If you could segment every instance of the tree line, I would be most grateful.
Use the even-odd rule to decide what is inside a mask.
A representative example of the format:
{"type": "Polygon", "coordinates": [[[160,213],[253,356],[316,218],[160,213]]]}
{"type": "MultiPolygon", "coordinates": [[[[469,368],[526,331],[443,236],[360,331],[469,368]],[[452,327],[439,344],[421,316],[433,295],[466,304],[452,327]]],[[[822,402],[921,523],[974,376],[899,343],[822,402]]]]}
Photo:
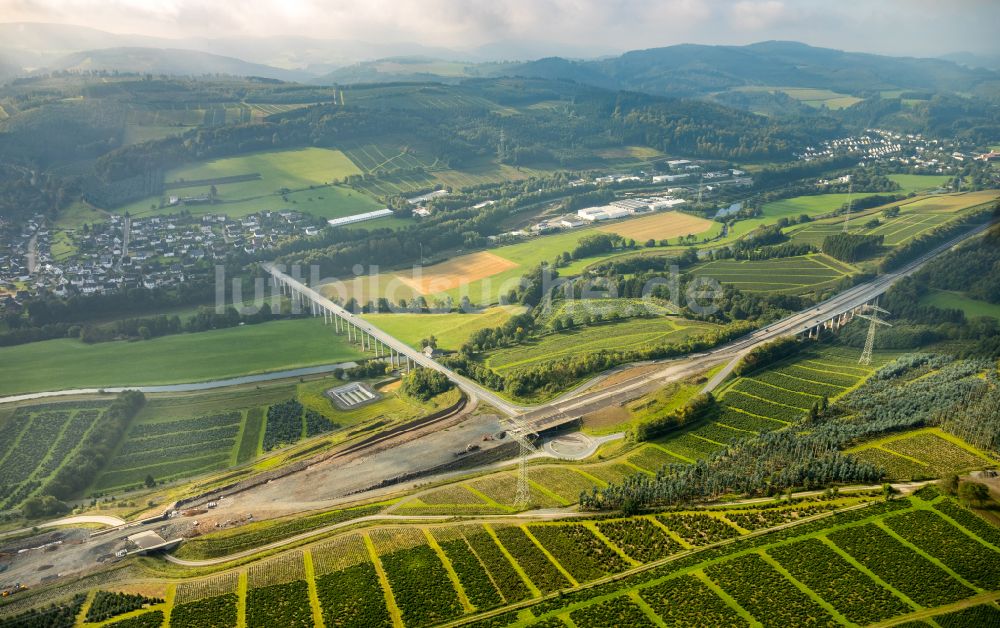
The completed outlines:
{"type": "Polygon", "coordinates": [[[881,251],[884,241],[884,235],[865,235],[845,233],[841,233],[825,236],[821,248],[822,252],[844,262],[852,263],[875,256],[881,251]]]}
{"type": "Polygon", "coordinates": [[[43,487],[42,492],[61,500],[76,497],[93,482],[109,460],[130,425],[132,420],[146,402],[145,397],[140,391],[126,391],[119,394],[113,402],[101,414],[93,426],[87,433],[76,452],[59,467],[47,484],[43,487]]]}

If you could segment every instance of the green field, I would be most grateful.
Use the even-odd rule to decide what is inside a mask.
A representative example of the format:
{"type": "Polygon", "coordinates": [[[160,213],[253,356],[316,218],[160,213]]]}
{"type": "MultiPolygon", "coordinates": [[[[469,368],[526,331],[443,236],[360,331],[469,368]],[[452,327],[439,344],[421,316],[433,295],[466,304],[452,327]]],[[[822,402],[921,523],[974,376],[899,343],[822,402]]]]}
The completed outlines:
{"type": "Polygon", "coordinates": [[[491,352],[486,359],[486,365],[500,373],[508,370],[537,367],[549,362],[602,350],[620,350],[680,343],[692,337],[715,329],[715,325],[665,317],[657,317],[648,319],[634,319],[616,323],[608,323],[548,334],[532,342],[491,352]]]}
{"type": "Polygon", "coordinates": [[[84,224],[91,224],[102,223],[108,219],[107,213],[94,208],[83,202],[76,202],[59,212],[58,216],[53,224],[54,228],[58,230],[80,229],[84,224]]]}
{"type": "Polygon", "coordinates": [[[802,214],[814,215],[833,212],[838,210],[847,202],[851,195],[844,193],[821,194],[795,197],[771,202],[764,205],[762,209],[764,217],[775,219],[784,217],[791,218],[797,218],[802,214]]]}
{"type": "MultiPolygon", "coordinates": [[[[212,179],[244,175],[259,175],[258,179],[232,183],[220,183],[216,185],[219,203],[187,206],[193,214],[224,213],[233,216],[245,215],[264,210],[277,210],[289,207],[311,212],[323,217],[333,217],[362,212],[377,206],[376,202],[363,193],[339,186],[328,186],[333,182],[361,172],[342,151],[318,148],[307,148],[294,150],[269,151],[213,160],[173,169],[166,174],[167,189],[162,196],[196,196],[209,194],[212,179]],[[207,183],[188,187],[176,187],[183,181],[203,181],[207,183]],[[278,191],[283,189],[290,190],[286,202],[278,191]]],[[[132,203],[120,209],[139,216],[177,212],[177,207],[153,208],[162,199],[155,197],[132,203]]]]}
{"type": "Polygon", "coordinates": [[[182,334],[134,342],[109,342],[89,345],[72,339],[44,341],[0,349],[0,394],[7,395],[39,391],[91,387],[164,384],[203,381],[255,373],[352,360],[361,356],[356,348],[347,344],[345,337],[337,335],[319,319],[297,319],[197,333],[182,334]]]}
{"type": "Polygon", "coordinates": [[[725,284],[731,284],[742,290],[790,293],[796,294],[832,288],[841,280],[857,270],[824,254],[812,254],[804,256],[757,261],[735,260],[716,260],[700,265],[692,271],[697,275],[714,279],[725,284]]]}
{"type": "MultiPolygon", "coordinates": [[[[347,216],[383,208],[385,206],[362,191],[339,185],[333,185],[295,192],[280,196],[271,196],[212,205],[196,205],[189,208],[194,213],[224,213],[230,216],[236,217],[252,214],[260,211],[290,209],[306,212],[318,218],[325,219],[347,216]]],[[[371,229],[375,221],[357,224],[371,229]]],[[[412,224],[409,220],[404,223],[412,224]]],[[[176,207],[170,210],[177,211],[176,207]]]]}
{"type": "MultiPolygon", "coordinates": [[[[255,173],[260,173],[261,180],[230,184],[234,190],[228,190],[226,185],[218,186],[220,196],[242,198],[257,195],[274,194],[279,188],[300,189],[315,185],[321,185],[360,172],[341,151],[318,148],[253,153],[246,155],[219,159],[170,170],[166,177],[168,183],[209,179],[255,173]]],[[[190,188],[180,188],[185,195],[208,192],[208,185],[190,188]]]]}
{"type": "MultiPolygon", "coordinates": [[[[850,233],[868,235],[882,235],[886,246],[899,246],[956,218],[962,212],[992,200],[997,194],[992,191],[959,194],[922,196],[891,203],[852,214],[848,224],[850,233]],[[899,207],[899,215],[893,218],[887,218],[882,215],[883,210],[890,207],[899,207]],[[880,225],[870,228],[864,226],[872,219],[879,219],[880,225]]],[[[793,227],[787,230],[794,242],[808,243],[820,248],[825,237],[843,232],[845,216],[837,216],[793,227]]],[[[920,175],[899,175],[911,179],[917,178],[936,179],[936,177],[920,175]]]]}
{"type": "Polygon", "coordinates": [[[474,313],[422,314],[399,313],[395,314],[364,314],[362,317],[394,337],[416,348],[421,348],[421,340],[432,336],[436,337],[438,349],[456,351],[479,329],[499,327],[511,316],[524,311],[523,306],[498,306],[474,313]]]}
{"type": "Polygon", "coordinates": [[[739,88],[735,91],[765,91],[773,93],[782,93],[809,106],[817,108],[824,107],[834,110],[850,107],[863,99],[850,95],[836,92],[826,89],[794,87],[779,87],[753,86],[739,88]]]}
{"type": "Polygon", "coordinates": [[[929,305],[944,309],[960,309],[964,311],[967,317],[991,317],[1000,319],[1000,304],[994,304],[967,297],[961,293],[939,290],[933,290],[921,299],[921,305],[929,305]]]}
{"type": "Polygon", "coordinates": [[[900,192],[904,194],[908,194],[912,192],[919,192],[936,189],[949,183],[951,177],[940,175],[891,174],[887,177],[901,186],[900,192]]]}
{"type": "Polygon", "coordinates": [[[129,145],[136,144],[148,141],[156,140],[183,134],[193,127],[175,126],[156,126],[148,125],[126,124],[123,142],[124,145],[129,145]]]}

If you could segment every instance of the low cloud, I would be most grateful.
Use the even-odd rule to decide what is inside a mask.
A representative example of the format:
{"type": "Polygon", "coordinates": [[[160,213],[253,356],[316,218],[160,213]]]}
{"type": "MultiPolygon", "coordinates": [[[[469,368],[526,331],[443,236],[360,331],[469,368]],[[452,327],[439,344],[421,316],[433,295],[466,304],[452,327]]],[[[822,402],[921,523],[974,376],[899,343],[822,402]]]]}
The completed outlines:
{"type": "Polygon", "coordinates": [[[999,49],[992,31],[1000,20],[1000,3],[989,0],[955,0],[945,3],[932,0],[586,0],[226,0],[209,4],[201,0],[0,0],[0,20],[7,22],[29,21],[77,24],[110,31],[179,39],[193,37],[302,36],[322,39],[413,42],[432,47],[468,49],[511,40],[541,42],[555,50],[592,51],[594,56],[610,52],[681,43],[738,44],[770,39],[794,39],[817,45],[892,54],[934,55],[957,50],[996,53],[999,49]]]}

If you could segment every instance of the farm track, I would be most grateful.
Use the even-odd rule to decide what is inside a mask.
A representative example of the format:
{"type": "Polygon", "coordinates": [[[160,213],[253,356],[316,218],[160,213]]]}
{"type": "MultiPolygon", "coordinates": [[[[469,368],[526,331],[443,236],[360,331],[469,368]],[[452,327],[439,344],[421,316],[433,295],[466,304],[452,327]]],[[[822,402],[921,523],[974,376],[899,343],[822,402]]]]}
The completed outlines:
{"type": "MultiPolygon", "coordinates": [[[[457,522],[471,525],[523,520],[536,521],[546,521],[571,517],[587,517],[590,513],[574,511],[567,508],[556,508],[508,514],[478,515],[465,516],[449,514],[443,515],[406,515],[384,514],[370,515],[336,523],[273,542],[266,545],[224,556],[207,559],[182,559],[169,554],[164,556],[168,562],[187,567],[203,567],[223,564],[287,546],[298,545],[314,538],[319,538],[337,530],[369,523],[386,522],[400,522],[436,523],[457,522]]],[[[774,527],[753,531],[746,535],[699,547],[695,551],[703,551],[741,539],[766,534],[835,514],[870,506],[874,501],[824,513],[774,527]]],[[[623,572],[599,581],[593,581],[579,587],[584,588],[629,575],[684,557],[686,553],[651,563],[647,563],[628,572],[623,572]]],[[[774,502],[774,497],[764,497],[714,504],[706,506],[732,508],[741,506],[774,502]]],[[[899,491],[905,494],[934,481],[922,482],[905,482],[892,485],[899,491]]],[[[840,491],[842,495],[880,490],[882,485],[846,487],[840,491]]],[[[809,497],[822,495],[823,491],[808,491],[796,494],[796,497],[809,497]]],[[[536,598],[530,602],[537,602],[545,598],[536,598]]]]}

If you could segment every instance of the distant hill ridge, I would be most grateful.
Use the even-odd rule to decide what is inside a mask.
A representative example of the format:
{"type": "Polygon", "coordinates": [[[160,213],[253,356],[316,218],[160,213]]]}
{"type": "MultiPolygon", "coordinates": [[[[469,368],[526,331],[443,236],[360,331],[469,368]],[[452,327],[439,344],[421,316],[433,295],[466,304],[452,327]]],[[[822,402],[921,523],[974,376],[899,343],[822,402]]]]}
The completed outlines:
{"type": "Polygon", "coordinates": [[[191,50],[135,47],[119,47],[71,53],[53,62],[45,69],[78,71],[97,70],[174,75],[194,75],[217,74],[240,76],[253,76],[286,81],[303,81],[312,77],[307,73],[288,70],[244,61],[240,59],[191,50]]]}
{"type": "MultiPolygon", "coordinates": [[[[405,42],[356,42],[287,37],[196,39],[176,39],[120,34],[62,24],[0,24],[0,78],[53,70],[100,70],[193,76],[220,74],[322,84],[340,84],[415,81],[453,82],[476,77],[521,77],[566,80],[608,89],[637,91],[673,97],[700,97],[750,86],[819,88],[861,96],[884,90],[918,90],[959,92],[996,98],[1000,77],[995,59],[955,53],[947,59],[895,57],[822,48],[791,41],[766,41],[743,46],[686,44],[630,51],[614,57],[578,60],[557,56],[543,56],[527,62],[483,61],[502,57],[500,42],[464,53],[405,42]],[[351,63],[351,57],[371,60],[351,63]]],[[[555,48],[520,41],[514,48],[528,52],[555,48]]]]}

